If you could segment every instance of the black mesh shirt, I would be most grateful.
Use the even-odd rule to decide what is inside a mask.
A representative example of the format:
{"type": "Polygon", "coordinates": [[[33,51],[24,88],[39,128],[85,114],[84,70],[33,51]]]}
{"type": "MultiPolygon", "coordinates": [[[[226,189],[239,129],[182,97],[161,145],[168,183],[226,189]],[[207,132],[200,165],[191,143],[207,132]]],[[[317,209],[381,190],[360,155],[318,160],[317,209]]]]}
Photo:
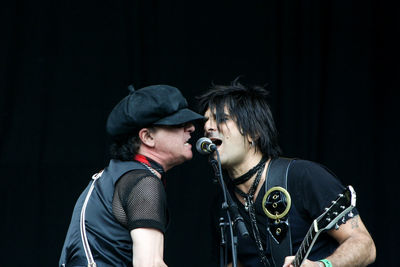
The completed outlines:
{"type": "Polygon", "coordinates": [[[130,231],[137,228],[152,228],[160,230],[164,234],[168,224],[168,214],[165,189],[161,180],[157,177],[147,170],[132,170],[121,177],[116,184],[114,192],[112,207],[115,218],[126,228],[130,231]]]}

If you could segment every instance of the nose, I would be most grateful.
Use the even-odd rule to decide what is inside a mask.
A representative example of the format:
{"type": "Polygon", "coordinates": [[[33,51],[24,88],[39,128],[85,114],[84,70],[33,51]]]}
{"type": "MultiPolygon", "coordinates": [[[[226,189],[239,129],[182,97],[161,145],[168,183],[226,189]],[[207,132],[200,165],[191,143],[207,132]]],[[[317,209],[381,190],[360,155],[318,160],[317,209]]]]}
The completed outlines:
{"type": "Polygon", "coordinates": [[[215,131],[217,128],[216,121],[211,118],[210,118],[205,122],[204,127],[204,131],[207,133],[213,131],[215,131]]]}
{"type": "Polygon", "coordinates": [[[194,132],[195,131],[195,127],[193,123],[190,122],[186,124],[185,127],[185,131],[189,132],[190,133],[194,132]]]}

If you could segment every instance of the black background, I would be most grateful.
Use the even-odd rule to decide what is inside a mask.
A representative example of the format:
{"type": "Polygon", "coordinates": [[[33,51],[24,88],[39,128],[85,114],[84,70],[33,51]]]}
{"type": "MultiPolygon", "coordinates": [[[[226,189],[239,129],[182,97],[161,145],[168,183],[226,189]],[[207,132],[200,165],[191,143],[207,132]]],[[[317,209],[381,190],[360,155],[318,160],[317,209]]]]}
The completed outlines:
{"type": "MultiPolygon", "coordinates": [[[[136,88],[152,84],[172,84],[180,89],[194,108],[195,96],[205,91],[212,83],[227,84],[241,74],[241,82],[248,84],[269,84],[270,101],[280,135],[280,143],[286,156],[304,158],[325,164],[338,175],[344,184],[352,184],[358,193],[358,209],[377,246],[377,259],[374,266],[395,266],[399,245],[397,184],[399,159],[398,103],[397,90],[399,86],[399,10],[394,1],[298,1],[280,0],[218,1],[148,1],[74,0],[42,1],[3,1],[1,10],[0,113],[0,164],[2,209],[1,266],[56,266],[75,200],[88,182],[92,174],[107,164],[109,139],[105,132],[105,121],[113,106],[128,93],[126,86],[132,82],[136,88]]],[[[165,261],[170,266],[209,266],[209,242],[208,207],[215,187],[211,182],[211,172],[205,158],[195,153],[193,160],[171,170],[168,174],[167,191],[172,220],[166,239],[165,261]]],[[[200,130],[192,141],[201,136],[200,130]]]]}

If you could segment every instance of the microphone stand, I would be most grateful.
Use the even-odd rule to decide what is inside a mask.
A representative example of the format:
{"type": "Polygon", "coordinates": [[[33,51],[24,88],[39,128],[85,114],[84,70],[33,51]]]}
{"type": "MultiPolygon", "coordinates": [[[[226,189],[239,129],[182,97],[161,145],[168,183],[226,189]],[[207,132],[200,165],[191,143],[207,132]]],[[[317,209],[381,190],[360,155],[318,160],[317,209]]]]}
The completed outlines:
{"type": "Polygon", "coordinates": [[[219,224],[221,233],[220,252],[220,267],[226,267],[228,263],[227,257],[228,253],[227,249],[228,249],[226,238],[227,234],[227,225],[228,227],[231,242],[232,258],[232,266],[237,267],[237,237],[235,234],[236,231],[243,237],[248,237],[249,235],[243,219],[238,210],[237,204],[233,200],[227,189],[222,175],[222,171],[220,161],[220,156],[218,150],[215,150],[218,160],[215,160],[210,154],[209,161],[212,166],[214,170],[215,175],[221,187],[223,194],[224,201],[221,208],[226,212],[227,222],[225,222],[223,217],[220,218],[220,222],[219,224]]]}

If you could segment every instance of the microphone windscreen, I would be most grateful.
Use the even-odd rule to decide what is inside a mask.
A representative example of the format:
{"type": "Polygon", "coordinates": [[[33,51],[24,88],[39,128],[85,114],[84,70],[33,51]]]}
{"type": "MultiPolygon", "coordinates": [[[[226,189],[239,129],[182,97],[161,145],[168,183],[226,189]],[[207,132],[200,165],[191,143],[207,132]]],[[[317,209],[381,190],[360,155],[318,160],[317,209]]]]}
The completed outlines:
{"type": "Polygon", "coordinates": [[[199,139],[196,143],[196,150],[201,154],[205,155],[211,153],[202,147],[206,144],[212,144],[212,142],[209,138],[205,137],[203,137],[199,139]]]}

